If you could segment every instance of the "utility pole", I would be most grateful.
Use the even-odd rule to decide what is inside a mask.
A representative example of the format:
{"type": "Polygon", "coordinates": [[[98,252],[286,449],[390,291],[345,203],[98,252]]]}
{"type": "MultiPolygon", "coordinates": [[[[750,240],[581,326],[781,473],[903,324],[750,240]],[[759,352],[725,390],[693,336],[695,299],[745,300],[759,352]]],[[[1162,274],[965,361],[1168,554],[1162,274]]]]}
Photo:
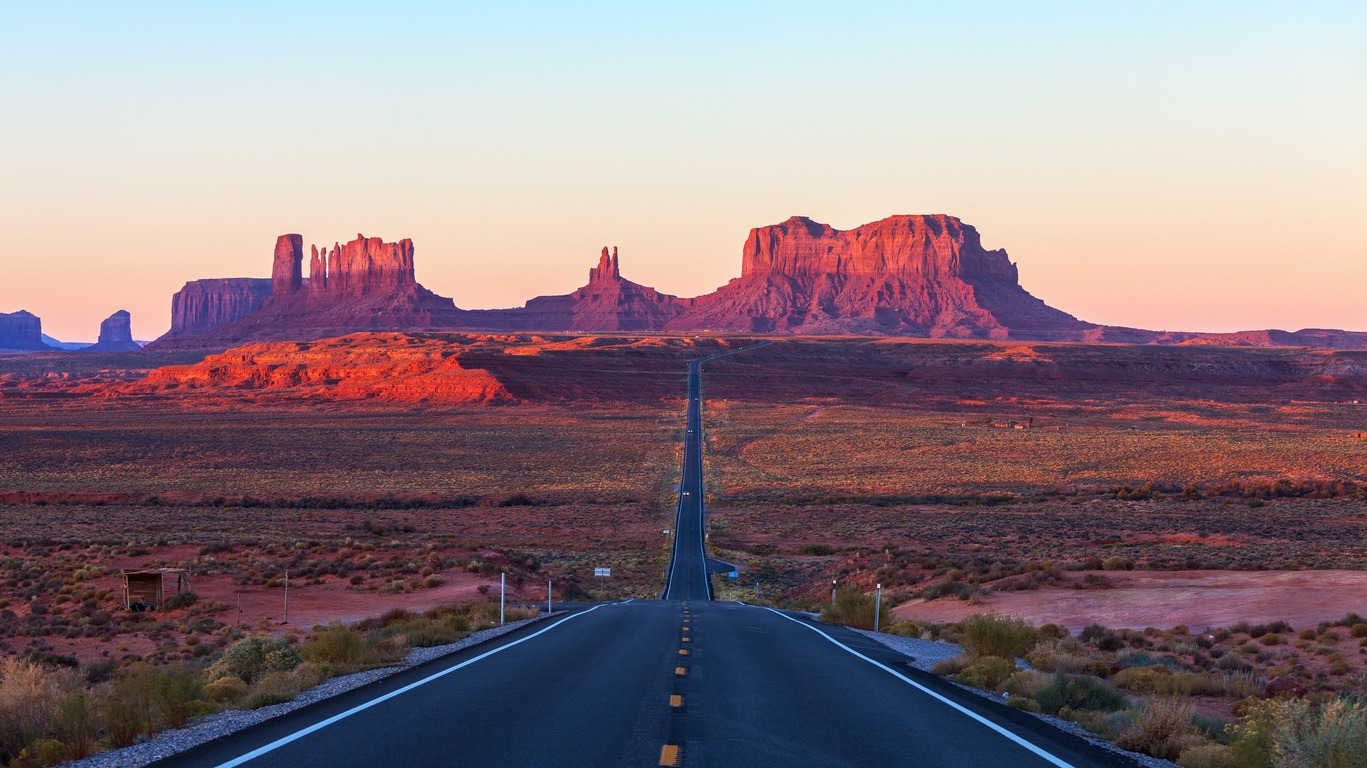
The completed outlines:
{"type": "Polygon", "coordinates": [[[237,619],[236,624],[240,627],[242,620],[242,613],[241,596],[240,592],[236,593],[237,611],[237,619]]]}
{"type": "Polygon", "coordinates": [[[874,621],[874,631],[879,632],[879,625],[881,610],[881,583],[876,585],[876,597],[874,621]]]}
{"type": "Polygon", "coordinates": [[[500,608],[500,626],[504,625],[505,621],[506,582],[506,572],[501,575],[500,608]]]}
{"type": "Polygon", "coordinates": [[[287,569],[284,578],[284,622],[287,624],[289,620],[288,615],[288,603],[289,581],[289,574],[287,569]]]}
{"type": "Polygon", "coordinates": [[[548,601],[547,614],[549,615],[553,613],[553,580],[548,580],[548,596],[547,603],[548,601]]]}

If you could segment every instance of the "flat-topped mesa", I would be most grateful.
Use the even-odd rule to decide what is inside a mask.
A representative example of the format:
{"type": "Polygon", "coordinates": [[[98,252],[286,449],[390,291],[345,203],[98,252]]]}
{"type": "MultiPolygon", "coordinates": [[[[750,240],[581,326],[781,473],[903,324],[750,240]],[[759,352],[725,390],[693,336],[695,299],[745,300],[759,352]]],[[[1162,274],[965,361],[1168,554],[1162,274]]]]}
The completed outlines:
{"type": "Polygon", "coordinates": [[[612,247],[610,255],[609,250],[605,245],[602,250],[598,266],[590,269],[589,274],[589,283],[594,284],[608,282],[616,282],[621,279],[616,245],[612,247]]]}
{"type": "Polygon", "coordinates": [[[41,319],[24,309],[11,313],[0,313],[0,350],[17,350],[32,351],[47,350],[51,348],[42,340],[41,319]]]}
{"type": "Polygon", "coordinates": [[[752,229],[743,250],[742,278],[775,274],[793,277],[846,276],[894,277],[915,280],[935,280],[947,277],[991,277],[1016,281],[1019,274],[1004,250],[984,251],[977,229],[950,215],[899,215],[843,231],[798,215],[776,225],[752,229]]]}
{"type": "Polygon", "coordinates": [[[1078,332],[1088,326],[1032,297],[1019,286],[1017,271],[1004,250],[985,250],[976,229],[949,215],[899,215],[843,231],[801,216],[751,231],[743,248],[742,275],[711,294],[692,299],[683,313],[665,327],[671,330],[712,329],[796,333],[851,333],[1006,338],[1039,338],[1078,332]]]}
{"type": "Polygon", "coordinates": [[[201,335],[251,314],[272,294],[272,279],[260,278],[215,278],[187,282],[183,288],[173,295],[171,327],[165,338],[174,338],[201,335]]]}

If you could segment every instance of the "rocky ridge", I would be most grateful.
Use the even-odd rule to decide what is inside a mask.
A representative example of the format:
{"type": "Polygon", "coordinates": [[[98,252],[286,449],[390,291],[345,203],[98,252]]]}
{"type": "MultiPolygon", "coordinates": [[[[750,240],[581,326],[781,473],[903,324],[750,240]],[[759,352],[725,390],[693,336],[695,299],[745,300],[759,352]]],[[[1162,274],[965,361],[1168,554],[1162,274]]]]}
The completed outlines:
{"type": "Polygon", "coordinates": [[[259,341],[316,339],[362,331],[646,331],[691,332],[706,330],[754,333],[856,335],[1143,344],[1216,344],[1232,346],[1310,346],[1367,350],[1367,334],[1333,330],[1255,331],[1226,334],[1160,332],[1087,323],[1044,303],[1020,286],[1018,269],[1004,250],[983,248],[978,231],[954,216],[899,215],[843,231],[801,216],[751,231],[743,248],[741,275],[708,295],[678,298],[623,278],[616,249],[604,248],[585,285],[570,294],[535,297],[519,308],[465,311],[416,282],[412,240],[390,242],[362,236],[329,249],[312,246],[305,277],[303,238],[295,233],[277,238],[271,278],[189,282],[173,299],[173,329],[152,345],[161,349],[218,349],[259,341]]]}

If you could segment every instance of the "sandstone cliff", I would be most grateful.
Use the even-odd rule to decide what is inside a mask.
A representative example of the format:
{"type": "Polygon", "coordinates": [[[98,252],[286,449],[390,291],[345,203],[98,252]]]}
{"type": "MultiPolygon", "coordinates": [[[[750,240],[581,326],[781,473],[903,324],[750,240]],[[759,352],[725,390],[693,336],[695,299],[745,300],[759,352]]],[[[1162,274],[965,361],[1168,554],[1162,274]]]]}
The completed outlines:
{"type": "Polygon", "coordinates": [[[953,216],[896,216],[843,232],[800,216],[751,231],[742,253],[742,275],[711,294],[691,300],[689,309],[666,325],[672,330],[709,329],[789,333],[840,333],[918,335],[939,337],[1044,338],[1081,331],[1087,325],[1035,298],[1019,286],[1017,270],[1003,250],[984,250],[976,230],[953,216]]]}
{"type": "Polygon", "coordinates": [[[162,339],[200,336],[251,314],[271,295],[272,280],[262,278],[222,278],[190,281],[172,297],[172,322],[170,331],[162,339]]]}
{"type": "MultiPolygon", "coordinates": [[[[463,327],[463,314],[450,299],[438,296],[416,282],[414,270],[414,246],[409,238],[393,243],[361,235],[347,244],[334,244],[331,250],[312,246],[308,279],[303,278],[303,239],[298,233],[279,236],[274,250],[271,279],[254,281],[236,280],[217,286],[205,286],[177,300],[189,306],[222,305],[224,312],[198,311],[173,325],[171,332],[154,342],[157,349],[228,347],[246,342],[274,340],[311,339],[343,335],[353,332],[463,327]]],[[[184,294],[195,284],[187,284],[184,294]]]]}
{"type": "Polygon", "coordinates": [[[11,313],[0,313],[0,350],[9,351],[41,351],[53,349],[42,340],[41,320],[36,316],[24,310],[11,313]]]}

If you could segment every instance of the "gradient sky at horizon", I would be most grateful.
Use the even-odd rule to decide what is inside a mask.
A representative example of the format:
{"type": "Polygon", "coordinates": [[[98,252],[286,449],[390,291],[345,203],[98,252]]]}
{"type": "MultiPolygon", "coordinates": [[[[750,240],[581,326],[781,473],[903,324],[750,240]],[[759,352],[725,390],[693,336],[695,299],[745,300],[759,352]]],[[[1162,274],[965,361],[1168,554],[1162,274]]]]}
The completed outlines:
{"type": "Polygon", "coordinates": [[[680,296],[704,294],[737,275],[747,230],[800,214],[844,229],[899,213],[950,213],[977,227],[987,248],[1007,248],[1032,294],[1088,321],[1169,330],[1329,327],[1367,329],[1367,2],[1030,3],[383,3],[41,3],[7,4],[0,30],[0,143],[0,312],[32,310],[57,339],[93,340],[99,321],[120,307],[132,311],[135,337],[153,339],[169,326],[170,295],[189,279],[268,275],[275,235],[295,231],[319,245],[365,235],[415,239],[418,280],[465,308],[508,306],[582,286],[601,246],[618,245],[625,277],[680,296]]]}

